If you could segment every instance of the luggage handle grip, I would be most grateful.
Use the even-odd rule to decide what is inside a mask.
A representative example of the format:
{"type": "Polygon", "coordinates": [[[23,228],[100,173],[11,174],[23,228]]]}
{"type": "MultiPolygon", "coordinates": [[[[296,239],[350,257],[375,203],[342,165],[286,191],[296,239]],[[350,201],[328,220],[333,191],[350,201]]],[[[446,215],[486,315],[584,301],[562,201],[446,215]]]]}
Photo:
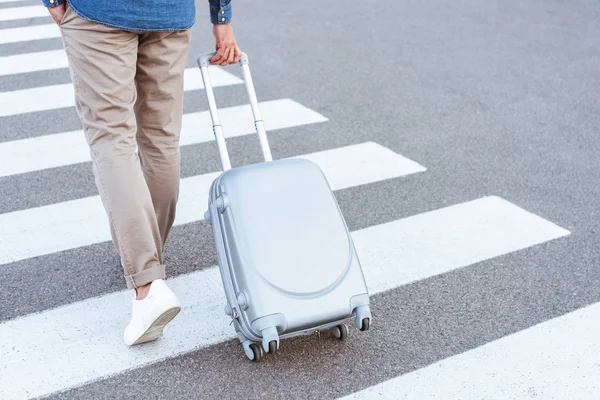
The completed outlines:
{"type": "MultiPolygon", "coordinates": [[[[211,65],[210,60],[218,53],[215,51],[211,52],[209,52],[200,54],[197,58],[197,61],[200,67],[204,67],[204,66],[208,67],[211,65]]],[[[242,51],[242,56],[239,62],[240,64],[244,63],[248,63],[248,58],[246,53],[242,51]]]]}
{"type": "MultiPolygon", "coordinates": [[[[224,172],[231,169],[231,165],[222,129],[218,115],[218,112],[208,70],[210,64],[210,60],[216,55],[216,52],[202,53],[197,57],[197,62],[200,68],[204,86],[207,96],[211,118],[213,126],[213,130],[216,140],[224,172]]],[[[242,56],[239,62],[242,68],[243,78],[245,85],[254,119],[255,128],[259,138],[262,152],[265,162],[272,161],[271,153],[259,108],[257,99],[252,79],[249,68],[249,64],[247,54],[242,51],[242,56]]]]}

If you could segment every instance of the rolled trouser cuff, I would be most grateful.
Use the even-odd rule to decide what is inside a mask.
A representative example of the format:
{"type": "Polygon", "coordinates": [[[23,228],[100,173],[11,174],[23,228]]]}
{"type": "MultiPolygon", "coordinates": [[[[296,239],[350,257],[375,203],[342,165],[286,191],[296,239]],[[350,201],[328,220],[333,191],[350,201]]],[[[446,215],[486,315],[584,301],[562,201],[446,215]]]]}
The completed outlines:
{"type": "Polygon", "coordinates": [[[125,277],[128,289],[134,289],[141,286],[148,284],[157,279],[165,279],[166,277],[165,266],[161,264],[157,264],[157,265],[143,270],[132,275],[126,275],[125,277]]]}

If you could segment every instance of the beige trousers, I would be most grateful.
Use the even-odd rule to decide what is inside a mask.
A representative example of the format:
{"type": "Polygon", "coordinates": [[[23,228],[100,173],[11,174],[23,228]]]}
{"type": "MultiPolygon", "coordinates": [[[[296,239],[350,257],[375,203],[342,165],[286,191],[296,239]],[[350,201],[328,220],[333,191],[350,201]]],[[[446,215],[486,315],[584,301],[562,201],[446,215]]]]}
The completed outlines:
{"type": "Polygon", "coordinates": [[[68,58],[75,95],[76,107],[90,150],[95,181],[108,218],[113,242],[120,258],[128,288],[135,288],[165,277],[163,250],[170,230],[174,222],[179,190],[180,166],[179,141],[183,107],[183,75],[188,53],[190,31],[166,32],[132,32],[108,27],[79,17],[69,8],[60,24],[64,45],[68,58]]]}

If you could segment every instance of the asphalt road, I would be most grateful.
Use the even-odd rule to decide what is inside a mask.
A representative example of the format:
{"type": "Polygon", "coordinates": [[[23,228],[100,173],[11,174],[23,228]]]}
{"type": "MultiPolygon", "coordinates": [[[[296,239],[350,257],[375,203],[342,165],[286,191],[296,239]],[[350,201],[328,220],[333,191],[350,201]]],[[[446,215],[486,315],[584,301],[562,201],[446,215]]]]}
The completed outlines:
{"type": "MultiPolygon", "coordinates": [[[[248,53],[259,101],[290,99],[328,118],[326,122],[268,131],[274,159],[332,150],[371,141],[421,165],[426,171],[361,184],[352,184],[335,192],[350,229],[355,232],[494,195],[568,232],[514,250],[499,245],[511,240],[512,231],[503,231],[501,218],[486,242],[499,243],[498,254],[470,262],[470,255],[483,250],[476,231],[468,233],[461,248],[451,247],[441,234],[440,240],[418,242],[420,224],[415,224],[413,234],[422,254],[444,254],[461,260],[456,267],[425,274],[372,295],[374,326],[368,333],[352,330],[349,340],[343,343],[324,337],[295,338],[282,343],[282,350],[258,363],[247,362],[238,341],[231,338],[139,363],[134,355],[113,373],[98,371],[63,386],[36,384],[36,372],[29,382],[11,381],[25,388],[19,396],[0,379],[0,393],[17,398],[30,390],[32,394],[54,394],[57,398],[339,398],[481,348],[600,301],[600,249],[597,235],[600,197],[600,4],[590,0],[453,0],[330,2],[281,0],[276,2],[234,0],[234,32],[243,51],[248,53]]],[[[20,335],[12,330],[18,321],[49,321],[42,316],[56,309],[126,290],[118,258],[109,240],[16,258],[0,266],[0,332],[13,332],[10,341],[20,335]]],[[[97,196],[90,161],[0,176],[0,245],[6,247],[15,237],[1,236],[20,230],[2,224],[11,214],[17,223],[27,210],[97,196]]],[[[167,250],[168,277],[181,279],[217,264],[209,225],[200,220],[175,226],[167,250]]],[[[551,373],[534,354],[514,398],[554,398],[559,391],[545,391],[539,377],[560,376],[552,381],[575,398],[596,398],[600,392],[598,369],[579,371],[587,380],[577,385],[579,360],[552,364],[551,373]]],[[[27,138],[36,138],[81,129],[73,106],[0,117],[0,146],[27,138]]],[[[70,83],[69,70],[64,68],[0,76],[0,105],[5,92],[70,83]]],[[[220,170],[218,155],[213,141],[182,146],[182,177],[187,178],[220,170]]],[[[187,67],[195,67],[195,56],[214,47],[206,2],[200,2],[187,67]]],[[[234,166],[261,161],[255,135],[244,135],[227,140],[234,166]]],[[[40,38],[37,40],[0,44],[0,57],[62,49],[61,38],[40,38]]],[[[472,378],[473,392],[443,392],[443,384],[432,389],[441,390],[442,398],[501,398],[514,382],[497,371],[498,392],[485,392],[483,381],[472,378]]],[[[245,92],[240,84],[215,89],[220,108],[246,104],[245,92]]],[[[185,113],[208,110],[203,89],[185,92],[185,113]]],[[[0,336],[0,356],[5,352],[16,364],[4,363],[0,357],[0,372],[29,367],[0,336]]],[[[47,17],[0,21],[0,37],[3,30],[50,23],[47,17]]],[[[390,258],[386,268],[401,270],[411,249],[397,242],[400,257],[390,258]]],[[[92,352],[88,358],[70,354],[55,363],[91,363],[97,362],[92,352]]],[[[470,368],[492,368],[493,358],[468,359],[470,368]]],[[[0,16],[3,10],[40,3],[34,1],[0,2],[0,16]]],[[[591,318],[584,326],[600,334],[600,320],[591,318]]],[[[158,347],[181,340],[167,332],[158,347]]],[[[429,221],[423,230],[444,226],[444,222],[429,221]]],[[[39,336],[41,350],[55,342],[39,336]]],[[[226,71],[241,78],[241,70],[229,66],[226,71]]],[[[586,346],[596,346],[575,335],[572,339],[586,346]]],[[[549,358],[560,346],[545,349],[549,358]]],[[[40,365],[53,362],[42,354],[40,365]]],[[[600,364],[599,353],[587,355],[600,364]]],[[[87,323],[70,317],[71,325],[87,323]]],[[[43,236],[32,236],[32,241],[45,241],[43,236]]],[[[470,224],[469,214],[459,223],[470,224]]],[[[121,313],[131,312],[125,302],[121,313]]]]}

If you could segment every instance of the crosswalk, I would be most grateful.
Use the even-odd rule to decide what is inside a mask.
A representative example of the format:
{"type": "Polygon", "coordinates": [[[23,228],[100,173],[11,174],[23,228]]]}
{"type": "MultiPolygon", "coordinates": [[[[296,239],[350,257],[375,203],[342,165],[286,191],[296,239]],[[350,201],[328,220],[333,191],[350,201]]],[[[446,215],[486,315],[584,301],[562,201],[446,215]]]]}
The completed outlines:
{"type": "MultiPolygon", "coordinates": [[[[74,106],[74,97],[73,84],[62,84],[31,88],[0,93],[0,117],[50,110],[74,106]]],[[[241,79],[223,70],[217,69],[211,74],[211,82],[214,87],[225,86],[244,83],[241,79]]],[[[200,72],[198,68],[187,68],[184,73],[185,78],[184,83],[184,91],[203,89],[203,84],[201,78],[200,72]]]]}
{"type": "Polygon", "coordinates": [[[23,19],[39,17],[47,17],[48,11],[36,5],[37,6],[26,6],[11,8],[4,9],[0,9],[0,21],[7,21],[23,19]]]}
{"type": "MultiPolygon", "coordinates": [[[[170,285],[182,300],[183,312],[168,329],[168,338],[134,350],[125,347],[121,334],[127,322],[131,292],[106,286],[101,296],[89,297],[12,318],[0,315],[0,399],[34,398],[80,387],[142,367],[215,346],[236,338],[223,311],[224,298],[219,272],[215,265],[200,265],[196,270],[170,278],[170,285]]],[[[344,399],[461,398],[580,397],[599,393],[598,342],[600,307],[592,305],[406,374],[348,393],[344,399]],[[578,366],[570,377],[579,391],[570,391],[560,384],[560,373],[578,366]]],[[[372,297],[407,285],[528,248],[568,237],[572,232],[492,193],[466,201],[354,230],[352,234],[372,297]]],[[[68,180],[57,181],[67,193],[62,201],[37,207],[24,207],[0,215],[0,273],[19,275],[22,263],[108,242],[111,236],[99,196],[68,198],[68,180]]],[[[27,118],[38,112],[65,108],[74,113],[73,85],[48,83],[44,85],[0,92],[0,179],[21,180],[34,179],[41,171],[58,175],[61,168],[74,165],[89,170],[89,152],[81,130],[65,130],[58,119],[53,134],[36,134],[16,140],[4,140],[3,117],[27,118]]],[[[330,149],[292,156],[311,159],[321,166],[335,193],[349,189],[367,193],[376,184],[392,180],[417,180],[429,173],[428,166],[404,156],[378,142],[376,136],[330,149]]],[[[310,108],[292,98],[284,97],[260,102],[266,131],[273,136],[292,128],[297,135],[331,121],[327,114],[310,108]]],[[[209,186],[219,170],[183,178],[175,226],[202,224],[209,186]]],[[[14,75],[69,68],[61,49],[0,56],[0,83],[14,75]]],[[[249,104],[240,104],[219,109],[225,135],[233,141],[255,133],[249,104]]],[[[184,114],[181,146],[212,144],[213,135],[207,110],[184,114]]],[[[57,26],[50,21],[42,25],[0,28],[0,54],[3,45],[59,37],[57,26]]],[[[24,5],[16,0],[12,7],[0,9],[0,22],[48,16],[41,6],[24,5]]],[[[211,66],[211,79],[216,88],[239,87],[243,80],[229,70],[211,66]]],[[[202,80],[196,67],[185,70],[185,91],[202,93],[202,80]]],[[[373,330],[392,315],[378,315],[373,330]]],[[[16,305],[20,293],[14,292],[16,305]]]]}
{"type": "MultiPolygon", "coordinates": [[[[0,159],[6,160],[0,167],[0,177],[60,167],[90,161],[89,149],[82,130],[77,130],[0,143],[0,159]]],[[[328,121],[324,116],[290,99],[279,99],[275,100],[259,102],[265,121],[265,129],[271,131],[328,121]]],[[[203,111],[183,115],[181,138],[181,146],[185,146],[212,141],[213,137],[209,111],[203,111]]],[[[227,129],[228,137],[235,137],[253,134],[254,130],[251,109],[249,105],[220,108],[219,110],[224,129],[227,129]]]]}
{"type": "Polygon", "coordinates": [[[0,45],[4,44],[24,42],[33,41],[43,39],[60,38],[60,28],[55,24],[49,23],[42,25],[35,25],[26,27],[10,28],[2,29],[2,35],[0,35],[0,45]]]}
{"type": "Polygon", "coordinates": [[[451,398],[456,399],[527,399],[531,398],[554,399],[595,399],[600,392],[600,366],[597,361],[600,350],[599,335],[600,304],[595,304],[553,319],[450,358],[344,397],[342,400],[378,400],[451,398]]]}
{"type": "MultiPolygon", "coordinates": [[[[109,240],[111,232],[107,229],[105,212],[99,196],[89,197],[0,215],[0,244],[6,249],[0,257],[0,265],[109,240]],[[39,237],[47,238],[41,241],[35,239],[39,237]]],[[[418,171],[420,166],[374,143],[366,143],[302,156],[318,163],[327,175],[333,189],[337,190],[401,176],[418,171]],[[360,171],[350,176],[347,171],[360,171]]],[[[204,215],[197,211],[206,208],[210,184],[220,173],[216,171],[212,173],[182,179],[175,226],[200,220],[204,215]]]]}
{"type": "MultiPolygon", "coordinates": [[[[125,313],[120,312],[130,293],[120,292],[87,300],[8,322],[0,326],[0,335],[9,339],[0,345],[0,353],[8,356],[2,361],[12,366],[0,376],[0,387],[6,387],[12,382],[27,382],[27,387],[14,388],[15,394],[22,395],[27,391],[39,395],[68,387],[202,347],[206,347],[235,337],[222,310],[222,289],[218,269],[213,268],[172,279],[173,290],[181,294],[184,307],[189,310],[169,334],[180,339],[165,346],[161,344],[145,351],[134,354],[123,351],[120,329],[127,322],[125,313]],[[69,362],[73,354],[87,361],[83,364],[69,362]],[[27,378],[33,372],[38,378],[35,383],[28,382],[27,378]]],[[[563,236],[568,232],[497,197],[485,197],[473,201],[353,232],[353,239],[363,263],[370,293],[375,294],[422,279],[456,269],[480,261],[563,236]],[[430,243],[441,243],[446,252],[430,252],[430,243]],[[504,242],[489,240],[508,234],[512,240],[504,242]],[[411,254],[406,254],[403,248],[411,248],[411,254]],[[390,265],[402,265],[402,268],[390,268],[390,265]]]]}
{"type": "Polygon", "coordinates": [[[68,68],[68,60],[65,51],[61,49],[60,50],[40,51],[40,52],[20,54],[0,57],[0,76],[23,73],[68,68]]]}

